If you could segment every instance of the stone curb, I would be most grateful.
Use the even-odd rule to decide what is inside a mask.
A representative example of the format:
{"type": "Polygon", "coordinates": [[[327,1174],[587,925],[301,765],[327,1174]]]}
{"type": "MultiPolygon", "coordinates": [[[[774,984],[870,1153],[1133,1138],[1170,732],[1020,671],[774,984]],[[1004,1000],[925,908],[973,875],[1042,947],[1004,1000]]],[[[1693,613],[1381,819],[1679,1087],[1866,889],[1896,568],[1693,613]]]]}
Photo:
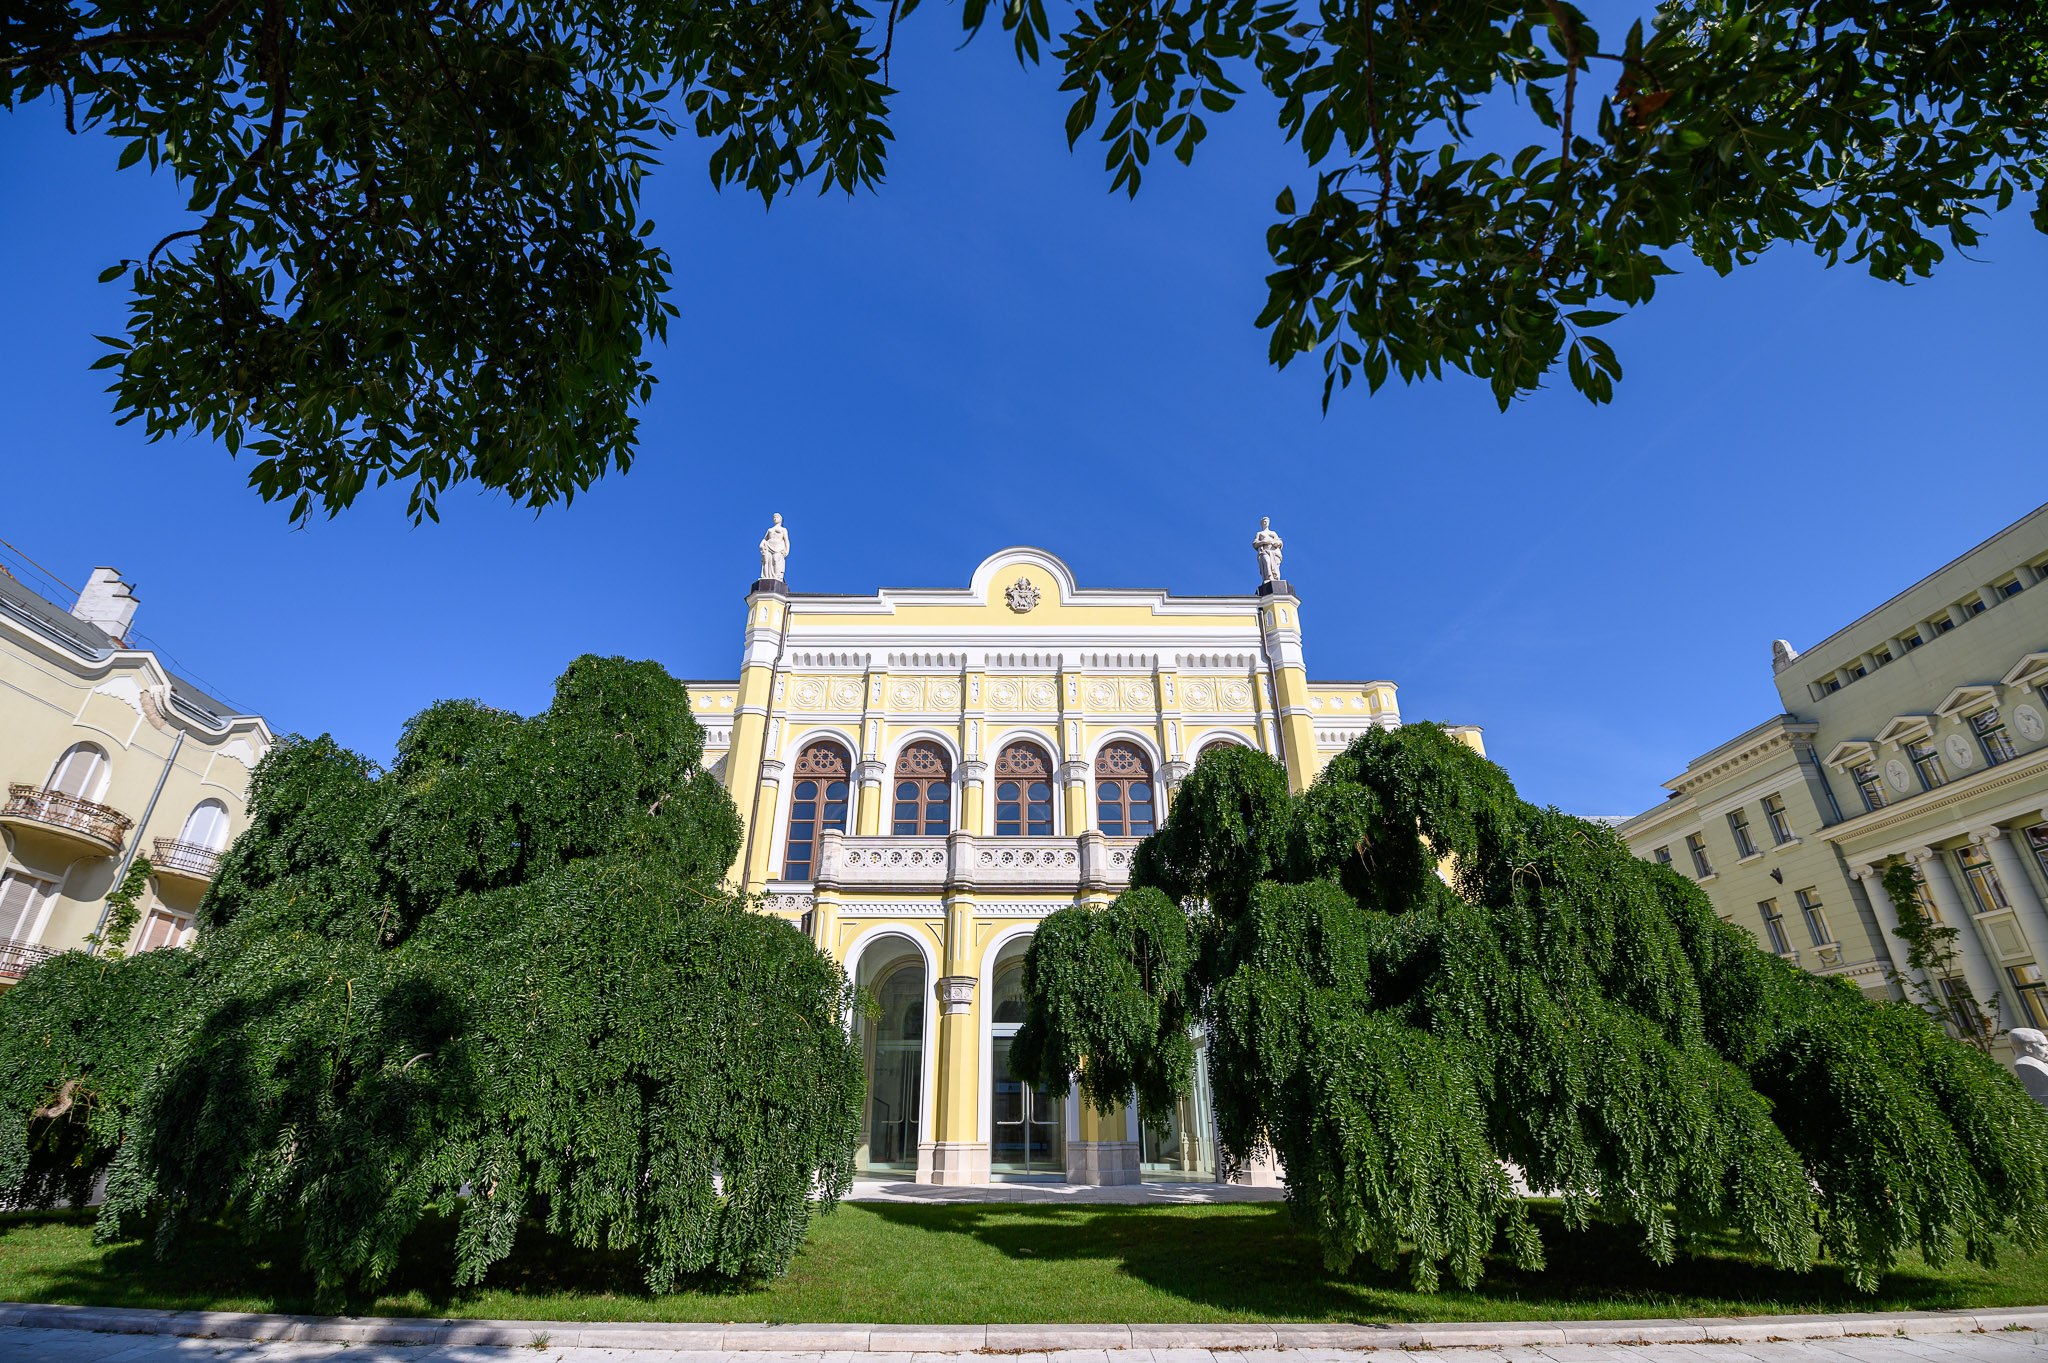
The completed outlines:
{"type": "Polygon", "coordinates": [[[881,1325],[576,1322],[337,1317],[0,1303],[0,1325],[124,1334],[304,1342],[523,1347],[546,1335],[550,1345],[620,1349],[910,1354],[1049,1353],[1066,1350],[1181,1349],[1241,1350],[1435,1348],[1607,1344],[1756,1342],[1825,1338],[1986,1332],[2014,1328],[2048,1331],[2048,1306],[1959,1311],[1598,1321],[1260,1325],[881,1325]]]}

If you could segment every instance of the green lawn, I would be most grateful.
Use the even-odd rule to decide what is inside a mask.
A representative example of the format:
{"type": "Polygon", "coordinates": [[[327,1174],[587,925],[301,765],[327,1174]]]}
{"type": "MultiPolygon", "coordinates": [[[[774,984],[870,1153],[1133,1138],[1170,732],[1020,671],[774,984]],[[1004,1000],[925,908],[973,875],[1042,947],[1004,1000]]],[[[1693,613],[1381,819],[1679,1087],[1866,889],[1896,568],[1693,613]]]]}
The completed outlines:
{"type": "MultiPolygon", "coordinates": [[[[1851,1292],[1831,1265],[1803,1274],[1777,1272],[1727,1249],[1656,1268],[1622,1235],[1603,1227],[1567,1234],[1550,1206],[1537,1207],[1550,1261],[1546,1271],[1527,1275],[1498,1260],[1477,1290],[1412,1294],[1401,1277],[1361,1268],[1340,1276],[1324,1270],[1315,1242],[1297,1231],[1277,1203],[1169,1207],[850,1204],[818,1220],[805,1250],[781,1280],[737,1290],[714,1286],[659,1298],[645,1294],[629,1257],[575,1251],[528,1228],[514,1257],[498,1266],[481,1290],[447,1290],[447,1226],[429,1226],[416,1237],[397,1281],[357,1313],[578,1320],[861,1322],[1034,1322],[1372,1321],[1639,1317],[2041,1304],[2048,1301],[2048,1256],[2007,1258],[1995,1274],[1961,1263],[1933,1271],[1916,1259],[1901,1264],[1873,1297],[1851,1292]]],[[[191,1237],[165,1263],[142,1241],[95,1247],[87,1218],[69,1213],[0,1215],[0,1300],[268,1311],[311,1311],[310,1282],[285,1249],[253,1251],[218,1234],[191,1237]]]]}

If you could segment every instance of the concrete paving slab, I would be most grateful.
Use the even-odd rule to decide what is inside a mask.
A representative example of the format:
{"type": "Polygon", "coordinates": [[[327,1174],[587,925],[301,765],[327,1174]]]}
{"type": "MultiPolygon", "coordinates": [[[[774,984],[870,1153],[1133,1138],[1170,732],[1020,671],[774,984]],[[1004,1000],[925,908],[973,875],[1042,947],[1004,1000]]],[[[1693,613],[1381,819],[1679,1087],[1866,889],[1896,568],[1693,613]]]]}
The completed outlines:
{"type": "Polygon", "coordinates": [[[870,1328],[868,1349],[879,1352],[947,1353],[969,1352],[984,1347],[986,1340],[986,1328],[980,1325],[875,1325],[870,1328]]]}
{"type": "Polygon", "coordinates": [[[1236,1324],[1196,1325],[1150,1325],[1136,1324],[1128,1327],[1131,1347],[1156,1349],[1273,1348],[1277,1345],[1276,1328],[1271,1325],[1236,1324]]]}
{"type": "Polygon", "coordinates": [[[1131,1347],[1130,1327],[1122,1325],[1038,1325],[992,1324],[986,1327],[986,1349],[998,1352],[1021,1351],[1053,1351],[1127,1349],[1131,1347]]]}
{"type": "Polygon", "coordinates": [[[728,1325],[723,1332],[722,1347],[727,1351],[754,1351],[765,1350],[788,1353],[867,1352],[871,1327],[864,1325],[728,1325]]]}

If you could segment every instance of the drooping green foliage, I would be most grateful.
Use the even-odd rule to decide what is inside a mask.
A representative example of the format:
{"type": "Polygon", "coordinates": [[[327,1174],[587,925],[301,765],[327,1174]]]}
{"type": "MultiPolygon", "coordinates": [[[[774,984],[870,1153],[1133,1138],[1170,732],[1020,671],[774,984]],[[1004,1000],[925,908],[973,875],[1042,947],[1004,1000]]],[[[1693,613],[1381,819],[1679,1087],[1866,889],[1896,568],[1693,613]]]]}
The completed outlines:
{"type": "MultiPolygon", "coordinates": [[[[666,334],[672,263],[643,220],[641,193],[662,144],[686,125],[711,141],[710,177],[773,198],[807,181],[848,190],[881,181],[890,132],[892,38],[919,0],[524,0],[408,6],[377,0],[14,0],[0,12],[0,109],[43,98],[61,103],[67,124],[119,140],[119,164],[169,173],[190,201],[185,224],[104,271],[130,289],[129,325],[104,356],[121,420],[141,419],[152,436],[201,432],[255,456],[250,483],[297,518],[346,508],[370,485],[407,485],[413,519],[434,516],[437,496],[467,478],[538,507],[568,499],[634,458],[637,417],[655,382],[644,346],[666,334]]],[[[1622,364],[1599,330],[1653,297],[1658,279],[1694,259],[1724,274],[1782,242],[1903,282],[1978,244],[1986,215],[2042,188],[2048,144],[2045,0],[1664,0],[1616,38],[1568,0],[1086,0],[1065,13],[1041,0],[964,0],[959,17],[971,37],[994,13],[1027,66],[1050,59],[1069,104],[1065,140],[1099,135],[1112,185],[1134,194],[1161,150],[1184,162],[1254,83],[1298,154],[1301,192],[1276,184],[1263,310],[1273,363],[1320,357],[1325,405],[1340,386],[1440,377],[1447,365],[1483,379],[1503,407],[1558,374],[1594,401],[1610,400],[1622,364]]]]}
{"type": "Polygon", "coordinates": [[[1998,996],[1979,1001],[1958,966],[1958,930],[1939,921],[1925,907],[1925,885],[1916,867],[1904,860],[1895,858],[1881,872],[1882,889],[1894,907],[1900,924],[1894,933],[1906,946],[1906,972],[1896,980],[1907,998],[1936,1025],[1952,1031],[1983,1051],[1991,1049],[1998,996]]]}
{"type": "Polygon", "coordinates": [[[1361,1254],[1389,1267],[1405,1245],[1415,1285],[1475,1281],[1498,1238],[1526,1266],[1543,1252],[1511,1180],[1560,1196],[1570,1225],[1596,1215],[1635,1228],[1648,1255],[1668,1263],[1694,1234],[1734,1229],[1781,1266],[1835,1255],[1866,1288],[1909,1245],[1938,1265],[1959,1253],[1989,1264],[2003,1235],[2031,1247],[2048,1241],[2048,1114],[1990,1057],[1949,1037],[1911,1005],[1872,1001],[1846,982],[1798,971],[1719,919],[1691,881],[1633,856],[1609,829],[1519,801],[1503,771],[1432,724],[1364,735],[1298,797],[1269,758],[1238,747],[1207,752],[1178,790],[1167,824],[1139,850],[1133,887],[1090,929],[1086,908],[1051,915],[1026,960],[1028,1047],[1012,1053],[1017,1072],[1060,1088],[1077,1068],[1092,1102],[1138,1093],[1149,1106],[1188,1083],[1187,1023],[1205,1027],[1218,1124],[1227,1164],[1269,1147],[1285,1163],[1290,1203],[1340,1267],[1361,1254]],[[1189,945],[1163,920],[1177,902],[1189,945]]]}
{"type": "Polygon", "coordinates": [[[0,998],[0,1189],[11,1189],[15,1200],[28,1206],[51,1206],[61,1199],[80,1206],[136,1129],[138,1103],[150,1073],[185,1018],[199,966],[191,952],[151,951],[124,959],[95,958],[83,952],[63,952],[36,966],[0,998]]]}
{"type": "MultiPolygon", "coordinates": [[[[101,1225],[108,1233],[153,1218],[159,1247],[170,1253],[184,1224],[221,1218],[252,1235],[293,1234],[324,1298],[339,1302],[378,1284],[395,1268],[401,1243],[429,1210],[458,1217],[451,1280],[477,1283],[530,1219],[585,1246],[635,1250],[657,1292],[704,1271],[734,1276],[779,1272],[802,1239],[811,1214],[847,1188],[861,1097],[860,1057],[843,1024],[854,998],[842,971],[805,938],[725,893],[719,880],[738,848],[739,823],[728,798],[700,764],[702,745],[683,687],[654,664],[584,657],[561,677],[551,709],[529,720],[468,702],[442,702],[411,720],[386,774],[325,739],[280,743],[255,773],[250,828],[230,850],[203,906],[203,936],[182,994],[120,1133],[101,1225]]],[[[0,999],[0,1075],[24,1062],[12,995],[0,999]]]]}

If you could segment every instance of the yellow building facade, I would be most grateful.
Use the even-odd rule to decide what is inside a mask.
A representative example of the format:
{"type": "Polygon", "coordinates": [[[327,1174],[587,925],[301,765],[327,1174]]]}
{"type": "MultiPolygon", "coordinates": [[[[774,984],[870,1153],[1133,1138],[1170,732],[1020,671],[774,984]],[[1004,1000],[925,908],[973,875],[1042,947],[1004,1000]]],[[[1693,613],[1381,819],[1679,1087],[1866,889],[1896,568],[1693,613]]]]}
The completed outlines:
{"type": "Polygon", "coordinates": [[[1008,1044],[1023,1016],[1019,969],[1034,928],[1047,914],[1069,905],[1106,904],[1128,884],[1133,848],[1168,815],[1174,788],[1208,746],[1244,744],[1280,760],[1297,790],[1362,731],[1399,724],[1395,685],[1387,681],[1311,681],[1304,662],[1301,601],[1278,572],[1279,538],[1264,530],[1257,591],[1231,596],[1177,596],[1158,590],[1083,588],[1060,558],[1039,548],[1007,547],[981,561],[965,586],[840,595],[790,591],[780,570],[788,546],[778,524],[763,545],[763,576],[748,593],[740,678],[689,683],[694,709],[707,731],[706,762],[720,773],[746,824],[732,882],[812,937],[876,1000],[876,1016],[859,1019],[870,1081],[858,1158],[869,1174],[945,1184],[1031,1176],[1094,1184],[1215,1177],[1215,1148],[1204,1079],[1165,1128],[1142,1129],[1132,1112],[1102,1113],[1031,1090],[1008,1071],[1008,1044]]]}
{"type": "Polygon", "coordinates": [[[241,713],[170,670],[155,651],[130,644],[129,627],[137,605],[132,589],[110,568],[97,569],[73,606],[55,604],[0,567],[0,772],[8,786],[0,814],[0,989],[9,986],[31,965],[54,952],[84,947],[103,922],[107,900],[136,854],[149,858],[153,869],[128,951],[183,945],[190,938],[197,907],[224,851],[245,825],[250,773],[274,740],[262,717],[241,713]]]}

